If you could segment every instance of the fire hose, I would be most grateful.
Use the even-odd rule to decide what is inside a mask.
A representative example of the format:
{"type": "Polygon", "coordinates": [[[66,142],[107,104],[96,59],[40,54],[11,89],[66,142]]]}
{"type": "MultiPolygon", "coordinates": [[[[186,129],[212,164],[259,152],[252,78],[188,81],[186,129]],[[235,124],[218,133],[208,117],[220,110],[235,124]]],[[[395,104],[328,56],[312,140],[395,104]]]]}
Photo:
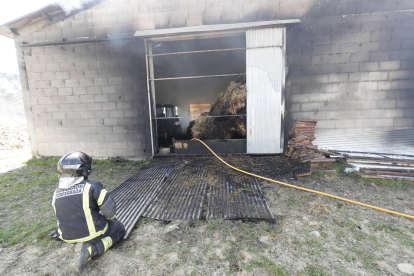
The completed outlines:
{"type": "Polygon", "coordinates": [[[216,157],[222,162],[229,167],[235,170],[248,175],[272,182],[289,187],[301,190],[312,193],[314,193],[333,198],[347,202],[370,208],[380,211],[386,212],[392,214],[412,219],[414,219],[414,216],[409,215],[382,208],[370,205],[356,201],[344,198],[326,193],[313,190],[278,181],[251,173],[242,170],[235,167],[231,165],[226,162],[221,158],[202,141],[196,138],[194,138],[190,140],[195,140],[200,142],[201,143],[216,157]]]}

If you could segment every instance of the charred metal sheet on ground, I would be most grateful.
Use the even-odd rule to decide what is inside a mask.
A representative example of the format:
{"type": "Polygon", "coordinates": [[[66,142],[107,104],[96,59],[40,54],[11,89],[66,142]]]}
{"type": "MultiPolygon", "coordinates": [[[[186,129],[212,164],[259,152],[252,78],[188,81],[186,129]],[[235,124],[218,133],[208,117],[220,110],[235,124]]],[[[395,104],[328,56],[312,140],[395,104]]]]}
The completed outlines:
{"type": "Polygon", "coordinates": [[[202,219],[202,211],[208,185],[207,181],[202,178],[206,178],[206,172],[205,168],[195,166],[188,166],[184,165],[175,169],[170,176],[163,184],[163,188],[159,191],[154,199],[148,207],[143,216],[156,219],[168,221],[182,219],[202,219]]]}
{"type": "Polygon", "coordinates": [[[155,166],[141,171],[127,180],[110,192],[111,195],[117,204],[117,219],[124,224],[126,231],[125,239],[136,222],[151,202],[153,198],[162,187],[163,181],[173,169],[173,166],[155,166]]]}
{"type": "Polygon", "coordinates": [[[214,185],[210,185],[208,207],[207,219],[231,219],[244,218],[267,219],[275,219],[271,213],[266,200],[259,186],[256,178],[252,177],[243,177],[229,178],[221,176],[218,176],[218,180],[214,185]]]}

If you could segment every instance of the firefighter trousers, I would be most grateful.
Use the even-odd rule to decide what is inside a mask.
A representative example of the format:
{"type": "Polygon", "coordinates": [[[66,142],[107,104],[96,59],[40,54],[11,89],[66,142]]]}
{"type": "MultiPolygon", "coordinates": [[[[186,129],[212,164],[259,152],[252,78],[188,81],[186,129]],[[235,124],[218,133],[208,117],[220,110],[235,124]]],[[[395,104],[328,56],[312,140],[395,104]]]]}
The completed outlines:
{"type": "Polygon", "coordinates": [[[114,244],[118,241],[125,235],[126,231],[124,225],[120,222],[118,220],[114,219],[115,220],[108,221],[108,228],[106,232],[104,234],[89,241],[87,242],[93,244],[97,247],[98,255],[102,255],[105,252],[114,244]]]}

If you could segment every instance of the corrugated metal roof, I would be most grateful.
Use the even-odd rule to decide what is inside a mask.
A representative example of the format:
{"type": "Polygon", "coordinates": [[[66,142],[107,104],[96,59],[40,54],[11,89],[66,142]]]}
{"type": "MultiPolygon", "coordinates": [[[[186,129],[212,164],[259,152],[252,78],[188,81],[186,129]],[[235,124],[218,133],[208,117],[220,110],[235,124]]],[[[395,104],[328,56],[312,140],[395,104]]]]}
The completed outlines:
{"type": "Polygon", "coordinates": [[[391,154],[411,155],[414,156],[414,128],[409,129],[402,129],[387,131],[364,132],[352,133],[333,134],[329,135],[325,134],[315,134],[316,139],[312,143],[322,149],[337,151],[364,152],[391,154]]]}

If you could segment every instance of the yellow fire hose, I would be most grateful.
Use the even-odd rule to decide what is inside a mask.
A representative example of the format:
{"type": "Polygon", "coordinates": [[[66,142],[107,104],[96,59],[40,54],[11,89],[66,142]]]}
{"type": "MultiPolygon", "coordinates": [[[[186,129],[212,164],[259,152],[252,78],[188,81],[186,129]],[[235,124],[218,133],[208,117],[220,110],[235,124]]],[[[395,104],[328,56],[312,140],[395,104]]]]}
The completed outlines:
{"type": "Polygon", "coordinates": [[[409,215],[393,211],[370,205],[355,201],[344,198],[329,194],[297,186],[281,182],[271,179],[250,173],[239,169],[227,163],[222,159],[214,152],[202,141],[198,139],[194,138],[190,140],[195,140],[200,142],[201,143],[208,149],[222,162],[229,167],[235,170],[243,173],[249,175],[262,179],[282,185],[301,190],[326,196],[352,203],[366,207],[385,212],[397,215],[408,218],[414,219],[414,216],[409,215]]]}

